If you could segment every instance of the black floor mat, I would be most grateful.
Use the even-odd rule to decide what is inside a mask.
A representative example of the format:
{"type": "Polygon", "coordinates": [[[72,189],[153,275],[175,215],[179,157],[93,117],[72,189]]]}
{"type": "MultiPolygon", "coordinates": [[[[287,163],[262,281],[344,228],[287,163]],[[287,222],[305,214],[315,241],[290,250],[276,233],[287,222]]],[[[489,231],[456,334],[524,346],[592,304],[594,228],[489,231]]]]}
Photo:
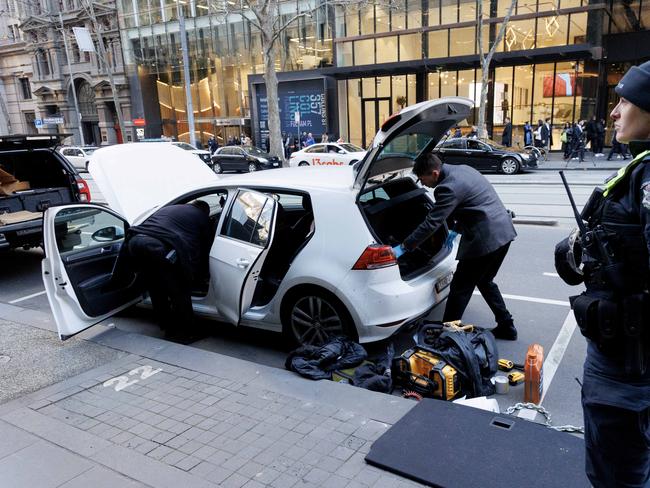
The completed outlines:
{"type": "Polygon", "coordinates": [[[498,414],[439,400],[424,399],[420,402],[372,445],[365,461],[374,465],[431,486],[449,488],[459,487],[504,488],[516,487],[577,488],[590,486],[584,472],[584,443],[582,439],[567,433],[555,431],[539,424],[508,415],[498,414]]]}

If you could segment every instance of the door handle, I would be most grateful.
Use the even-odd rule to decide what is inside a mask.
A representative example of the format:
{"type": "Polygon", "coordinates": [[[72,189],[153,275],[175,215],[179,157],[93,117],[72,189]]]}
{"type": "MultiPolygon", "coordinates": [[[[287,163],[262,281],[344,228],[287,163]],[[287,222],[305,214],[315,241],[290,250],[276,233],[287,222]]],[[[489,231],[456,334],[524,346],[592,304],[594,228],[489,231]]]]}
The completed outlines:
{"type": "Polygon", "coordinates": [[[250,265],[250,261],[244,258],[240,258],[236,260],[237,267],[244,269],[248,268],[250,265]]]}

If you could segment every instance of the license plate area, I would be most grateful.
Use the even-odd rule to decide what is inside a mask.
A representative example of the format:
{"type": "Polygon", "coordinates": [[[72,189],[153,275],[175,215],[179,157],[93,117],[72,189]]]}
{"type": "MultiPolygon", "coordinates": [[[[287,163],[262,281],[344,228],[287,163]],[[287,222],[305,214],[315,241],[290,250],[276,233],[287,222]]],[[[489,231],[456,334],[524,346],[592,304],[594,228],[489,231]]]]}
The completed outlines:
{"type": "Polygon", "coordinates": [[[439,293],[443,290],[449,286],[453,278],[453,272],[450,272],[438,281],[435,286],[436,292],[439,293]]]}

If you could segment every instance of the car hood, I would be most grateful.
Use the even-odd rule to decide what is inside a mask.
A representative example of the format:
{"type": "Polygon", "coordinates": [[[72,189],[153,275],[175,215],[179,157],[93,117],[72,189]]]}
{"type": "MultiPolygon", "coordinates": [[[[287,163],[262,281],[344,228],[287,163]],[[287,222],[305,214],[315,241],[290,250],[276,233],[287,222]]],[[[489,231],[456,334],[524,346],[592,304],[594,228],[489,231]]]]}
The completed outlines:
{"type": "Polygon", "coordinates": [[[112,146],[99,149],[93,153],[90,159],[89,172],[111,208],[120,214],[131,224],[141,215],[148,211],[188,192],[212,185],[220,179],[210,168],[192,153],[165,143],[133,143],[112,146]]]}
{"type": "Polygon", "coordinates": [[[405,108],[385,121],[376,135],[365,159],[358,167],[354,185],[355,189],[360,190],[368,178],[394,171],[404,170],[413,166],[414,161],[407,158],[393,158],[380,160],[379,156],[384,146],[397,137],[403,134],[425,134],[432,137],[431,148],[433,148],[445,133],[452,127],[469,116],[474,103],[471,99],[460,97],[445,97],[440,99],[425,101],[405,108]]]}

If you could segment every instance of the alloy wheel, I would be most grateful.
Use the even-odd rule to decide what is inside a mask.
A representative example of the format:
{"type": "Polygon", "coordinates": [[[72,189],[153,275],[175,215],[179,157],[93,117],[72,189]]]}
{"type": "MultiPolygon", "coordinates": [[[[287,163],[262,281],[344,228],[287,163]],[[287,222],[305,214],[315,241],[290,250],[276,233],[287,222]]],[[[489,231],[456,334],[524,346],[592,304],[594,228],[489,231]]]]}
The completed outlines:
{"type": "Polygon", "coordinates": [[[221,174],[223,171],[221,166],[220,163],[214,163],[213,168],[214,172],[218,174],[221,174]]]}
{"type": "Polygon", "coordinates": [[[291,311],[290,318],[291,329],[294,337],[298,343],[305,345],[319,345],[325,343],[329,338],[344,334],[343,321],[339,314],[333,305],[325,299],[319,296],[304,296],[296,302],[291,311]]]}
{"type": "Polygon", "coordinates": [[[249,163],[248,166],[248,170],[249,172],[253,172],[257,171],[257,167],[255,163],[249,163]]]}
{"type": "Polygon", "coordinates": [[[501,163],[501,169],[504,174],[509,174],[507,175],[515,174],[518,170],[518,165],[517,161],[511,158],[505,158],[501,163]]]}

